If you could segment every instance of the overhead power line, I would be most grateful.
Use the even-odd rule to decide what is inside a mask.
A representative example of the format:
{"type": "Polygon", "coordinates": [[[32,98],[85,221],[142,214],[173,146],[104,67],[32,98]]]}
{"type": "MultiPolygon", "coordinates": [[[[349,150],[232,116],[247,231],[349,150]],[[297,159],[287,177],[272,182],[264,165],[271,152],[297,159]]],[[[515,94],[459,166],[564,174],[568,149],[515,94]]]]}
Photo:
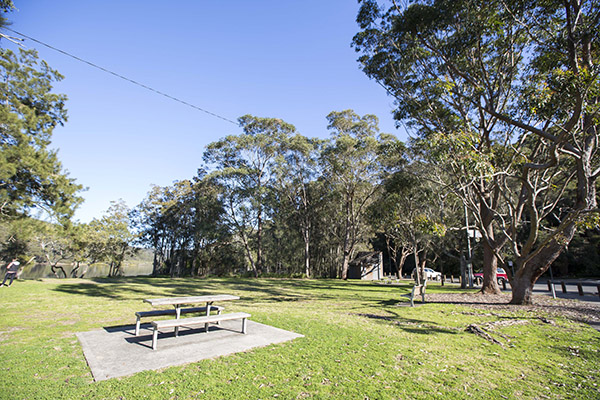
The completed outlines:
{"type": "Polygon", "coordinates": [[[8,30],[26,39],[30,40],[81,62],[126,81],[150,91],[200,111],[238,126],[238,123],[232,120],[214,113],[192,104],[146,85],[112,71],[62,50],[41,41],[19,32],[5,26],[4,29],[8,30]]]}

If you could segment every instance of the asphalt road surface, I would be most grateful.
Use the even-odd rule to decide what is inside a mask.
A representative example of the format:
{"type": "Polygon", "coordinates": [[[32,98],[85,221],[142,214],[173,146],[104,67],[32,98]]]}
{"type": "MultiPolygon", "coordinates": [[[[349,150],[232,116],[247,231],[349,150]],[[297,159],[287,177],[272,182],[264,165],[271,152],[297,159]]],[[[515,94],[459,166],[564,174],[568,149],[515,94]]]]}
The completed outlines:
{"type": "MultiPolygon", "coordinates": [[[[557,298],[563,298],[578,299],[582,301],[600,302],[600,297],[598,293],[598,285],[600,284],[600,280],[554,280],[554,288],[557,298]],[[577,283],[580,283],[583,290],[583,296],[579,295],[578,287],[577,283]],[[565,285],[566,293],[563,293],[562,281],[565,285]]],[[[548,289],[547,279],[540,279],[534,286],[534,293],[552,296],[552,293],[548,289]]]]}

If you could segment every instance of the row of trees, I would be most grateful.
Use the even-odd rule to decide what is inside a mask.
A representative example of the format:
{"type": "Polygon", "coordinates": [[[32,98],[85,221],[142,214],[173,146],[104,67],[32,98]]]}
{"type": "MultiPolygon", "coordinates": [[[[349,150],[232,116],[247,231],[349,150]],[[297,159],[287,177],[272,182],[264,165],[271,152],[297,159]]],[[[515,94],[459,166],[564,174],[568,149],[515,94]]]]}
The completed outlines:
{"type": "MultiPolygon", "coordinates": [[[[582,0],[532,2],[525,0],[433,0],[383,4],[368,0],[362,2],[358,20],[361,30],[353,40],[365,73],[379,82],[397,101],[396,119],[407,124],[416,134],[406,146],[392,135],[380,133],[375,115],[360,116],[350,110],[330,113],[327,117],[330,139],[320,140],[297,134],[294,126],[278,119],[245,116],[238,119],[243,132],[209,144],[197,177],[164,188],[154,187],[145,200],[130,213],[123,204],[115,204],[106,217],[83,226],[71,224],[70,217],[81,199],[77,194],[81,188],[63,171],[54,151],[48,150],[53,127],[66,121],[65,97],[51,93],[51,82],[62,78],[31,51],[2,51],[0,93],[1,150],[0,165],[0,215],[7,238],[4,251],[20,242],[12,232],[35,211],[52,217],[56,223],[46,225],[49,236],[61,240],[38,239],[48,263],[60,271],[58,259],[68,253],[73,260],[96,261],[102,257],[111,264],[111,275],[116,274],[133,236],[126,225],[130,217],[140,243],[154,249],[154,272],[176,276],[251,270],[253,275],[274,272],[347,278],[349,263],[356,251],[381,242],[397,270],[411,254],[421,274],[426,261],[442,256],[468,263],[469,252],[465,252],[465,230],[475,228],[480,232],[485,294],[498,292],[495,267],[513,262],[512,303],[530,303],[533,284],[573,239],[577,231],[598,227],[596,185],[600,170],[597,154],[600,88],[598,65],[599,4],[582,0]]],[[[1,2],[0,11],[10,10],[10,2],[1,2]]]]}
{"type": "Polygon", "coordinates": [[[405,162],[406,157],[402,143],[393,135],[379,133],[377,117],[370,115],[360,116],[350,110],[330,113],[327,117],[331,138],[327,140],[308,138],[295,132],[294,126],[278,119],[243,116],[239,120],[243,133],[226,137],[207,146],[204,156],[204,165],[194,180],[176,182],[173,186],[164,188],[155,187],[135,210],[136,228],[145,244],[156,249],[155,272],[202,274],[233,266],[251,271],[253,275],[279,271],[308,276],[329,276],[346,278],[350,260],[358,247],[366,247],[373,235],[373,225],[369,219],[371,207],[382,194],[384,181],[405,162]]]}
{"type": "Polygon", "coordinates": [[[432,247],[449,228],[459,229],[457,209],[465,206],[482,237],[484,281],[482,292],[497,294],[496,267],[512,261],[515,273],[511,278],[514,303],[529,303],[533,285],[572,240],[578,229],[597,226],[598,137],[600,84],[598,67],[599,3],[582,0],[532,2],[527,0],[412,1],[405,4],[393,1],[387,5],[371,0],[362,1],[357,21],[362,29],[353,40],[365,73],[379,82],[397,101],[396,119],[406,123],[416,133],[410,144],[411,158],[403,166],[398,153],[389,150],[400,145],[383,137],[374,138],[371,116],[359,117],[349,111],[328,116],[333,137],[320,144],[297,135],[291,140],[293,127],[281,121],[244,117],[239,120],[245,135],[228,137],[209,146],[204,158],[213,172],[198,181],[209,180],[218,186],[216,199],[221,201],[231,243],[239,243],[252,270],[257,275],[268,258],[263,245],[268,229],[291,227],[304,245],[304,264],[310,274],[311,250],[321,255],[316,260],[335,260],[345,278],[349,260],[357,244],[363,242],[375,225],[365,223],[370,204],[377,204],[381,231],[396,233],[394,244],[402,243],[400,258],[410,249],[419,265],[420,248],[432,247]],[[412,181],[413,186],[406,193],[396,187],[412,181]],[[330,213],[318,213],[321,203],[333,208],[330,213]],[[323,232],[329,231],[325,238],[314,239],[314,234],[323,232]],[[316,250],[322,248],[333,257],[325,258],[316,250]],[[302,152],[288,143],[299,142],[302,152]]]}
{"type": "Polygon", "coordinates": [[[130,211],[123,201],[113,202],[102,218],[94,219],[88,224],[51,222],[24,216],[3,219],[0,224],[0,252],[5,260],[16,257],[29,261],[23,265],[26,270],[38,265],[48,266],[53,275],[58,278],[75,277],[84,277],[90,266],[100,264],[108,266],[108,276],[117,276],[123,273],[122,266],[126,257],[134,254],[136,250],[133,244],[135,237],[130,228],[130,211]]]}
{"type": "MultiPolygon", "coordinates": [[[[461,143],[428,144],[415,140],[407,147],[394,136],[378,133],[377,118],[371,115],[360,116],[350,110],[330,113],[327,117],[331,137],[325,140],[306,137],[295,132],[294,126],[277,119],[246,116],[239,118],[243,133],[226,137],[207,146],[203,165],[195,179],[179,181],[168,187],[154,187],[131,214],[140,243],[155,250],[154,273],[176,276],[251,272],[254,276],[269,273],[315,277],[347,277],[349,262],[359,250],[381,249],[390,263],[389,271],[403,275],[403,266],[415,264],[421,271],[428,262],[447,272],[457,272],[448,265],[461,265],[464,272],[472,254],[467,251],[467,230],[481,229],[476,210],[452,187],[456,174],[455,165],[463,162],[464,152],[448,153],[461,143]],[[428,158],[435,151],[445,155],[445,160],[428,158]],[[470,226],[464,219],[475,221],[470,226]]],[[[488,246],[485,237],[474,251],[478,265],[485,265],[488,246]]],[[[548,235],[558,225],[550,212],[538,222],[548,235]]],[[[528,220],[517,227],[520,240],[528,240],[528,220]]],[[[553,196],[568,205],[570,191],[558,190],[553,196]]],[[[515,259],[509,248],[500,251],[502,262],[515,259]]],[[[581,232],[592,233],[585,225],[580,225],[581,232]]]]}

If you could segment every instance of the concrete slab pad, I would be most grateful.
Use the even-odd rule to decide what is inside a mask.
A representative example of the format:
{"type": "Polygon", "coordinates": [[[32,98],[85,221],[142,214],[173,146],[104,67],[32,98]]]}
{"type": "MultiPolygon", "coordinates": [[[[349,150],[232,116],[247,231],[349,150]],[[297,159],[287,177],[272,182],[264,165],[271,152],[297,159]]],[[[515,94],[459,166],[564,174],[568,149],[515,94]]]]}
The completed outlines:
{"type": "Polygon", "coordinates": [[[203,327],[191,329],[181,328],[177,338],[171,330],[158,335],[157,350],[152,350],[152,332],[150,324],[142,324],[139,336],[135,337],[135,326],[108,327],[103,329],[76,334],[82,346],[84,354],[95,381],[125,376],[147,370],[154,370],[172,366],[185,364],[235,353],[303,337],[303,335],[247,320],[247,334],[241,334],[241,320],[222,321],[219,325],[211,325],[207,334],[203,327]]]}

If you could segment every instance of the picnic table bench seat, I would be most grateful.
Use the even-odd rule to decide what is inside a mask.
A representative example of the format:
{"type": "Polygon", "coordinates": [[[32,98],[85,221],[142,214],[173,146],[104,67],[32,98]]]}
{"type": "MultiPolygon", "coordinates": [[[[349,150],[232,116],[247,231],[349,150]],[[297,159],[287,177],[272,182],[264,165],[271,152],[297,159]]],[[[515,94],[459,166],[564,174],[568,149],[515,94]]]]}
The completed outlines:
{"type": "MultiPolygon", "coordinates": [[[[135,335],[138,336],[140,329],[141,318],[146,317],[151,317],[165,315],[176,315],[176,309],[157,309],[155,310],[145,311],[141,311],[135,312],[136,320],[135,335]]],[[[197,313],[205,313],[207,309],[206,307],[193,307],[189,308],[184,308],[180,309],[180,314],[197,313]]],[[[211,305],[210,308],[211,311],[216,311],[218,316],[224,309],[224,307],[215,305],[211,305]]]]}
{"type": "Polygon", "coordinates": [[[242,312],[238,312],[236,313],[230,313],[196,317],[154,321],[151,323],[153,327],[153,333],[152,346],[153,350],[157,350],[157,342],[159,330],[170,328],[188,327],[203,324],[205,327],[205,332],[208,332],[209,323],[217,323],[221,321],[240,319],[242,319],[242,328],[241,333],[246,334],[246,319],[250,317],[250,314],[242,312]]]}

